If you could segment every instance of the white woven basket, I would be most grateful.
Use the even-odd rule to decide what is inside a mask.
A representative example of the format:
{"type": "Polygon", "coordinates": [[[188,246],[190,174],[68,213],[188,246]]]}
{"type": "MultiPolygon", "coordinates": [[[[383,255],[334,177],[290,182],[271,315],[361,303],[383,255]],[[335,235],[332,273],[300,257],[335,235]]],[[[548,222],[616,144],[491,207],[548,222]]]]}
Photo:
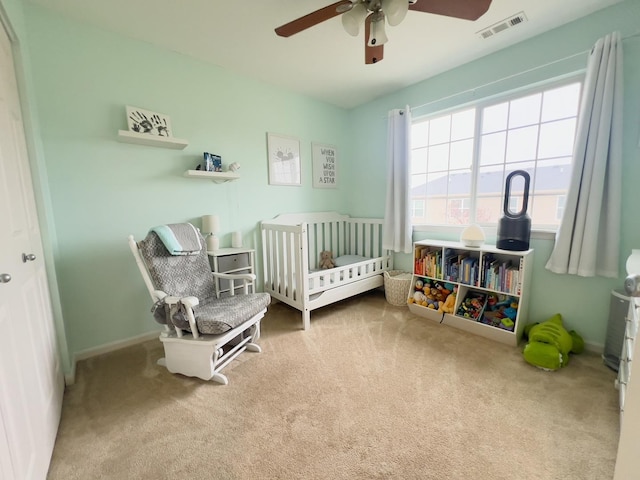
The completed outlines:
{"type": "Polygon", "coordinates": [[[395,306],[407,306],[407,300],[411,285],[412,275],[411,273],[395,270],[384,272],[384,287],[386,300],[391,304],[395,306]]]}

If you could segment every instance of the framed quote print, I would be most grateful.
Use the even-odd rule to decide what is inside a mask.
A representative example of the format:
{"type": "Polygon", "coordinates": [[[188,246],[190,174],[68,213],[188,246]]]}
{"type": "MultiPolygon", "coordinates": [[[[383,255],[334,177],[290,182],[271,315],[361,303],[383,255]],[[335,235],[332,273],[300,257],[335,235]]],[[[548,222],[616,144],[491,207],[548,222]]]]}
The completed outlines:
{"type": "Polygon", "coordinates": [[[313,188],[338,188],[337,165],[337,151],[335,146],[326,144],[316,143],[312,143],[313,175],[313,188]]]}

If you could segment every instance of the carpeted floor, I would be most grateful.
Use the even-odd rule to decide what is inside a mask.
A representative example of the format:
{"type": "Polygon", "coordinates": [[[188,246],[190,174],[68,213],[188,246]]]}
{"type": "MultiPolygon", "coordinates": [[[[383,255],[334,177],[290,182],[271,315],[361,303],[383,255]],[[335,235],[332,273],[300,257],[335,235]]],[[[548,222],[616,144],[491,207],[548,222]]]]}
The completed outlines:
{"type": "Polygon", "coordinates": [[[525,364],[519,350],[411,315],[407,308],[389,306],[381,292],[371,292],[312,313],[311,330],[302,332],[300,313],[281,304],[272,304],[263,322],[262,354],[245,353],[225,371],[231,383],[227,386],[171,374],[155,363],[162,355],[162,345],[155,340],[78,363],[76,384],[66,390],[60,428],[48,479],[352,479],[605,480],[613,477],[619,427],[615,373],[604,366],[599,356],[587,353],[573,357],[568,367],[556,372],[545,372],[525,364]]]}

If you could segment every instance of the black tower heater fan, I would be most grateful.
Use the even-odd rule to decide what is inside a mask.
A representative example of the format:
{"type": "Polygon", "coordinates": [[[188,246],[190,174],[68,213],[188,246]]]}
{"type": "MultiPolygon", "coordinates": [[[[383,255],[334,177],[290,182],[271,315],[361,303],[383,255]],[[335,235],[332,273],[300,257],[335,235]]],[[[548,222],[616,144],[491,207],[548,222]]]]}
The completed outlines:
{"type": "Polygon", "coordinates": [[[531,219],[527,213],[530,180],[530,176],[525,170],[517,170],[510,173],[506,179],[504,203],[503,208],[504,216],[499,220],[496,245],[500,249],[516,251],[528,250],[529,246],[531,230],[531,219]],[[522,206],[521,210],[515,213],[510,211],[509,206],[511,195],[511,187],[513,179],[518,176],[524,177],[524,188],[522,206]]]}

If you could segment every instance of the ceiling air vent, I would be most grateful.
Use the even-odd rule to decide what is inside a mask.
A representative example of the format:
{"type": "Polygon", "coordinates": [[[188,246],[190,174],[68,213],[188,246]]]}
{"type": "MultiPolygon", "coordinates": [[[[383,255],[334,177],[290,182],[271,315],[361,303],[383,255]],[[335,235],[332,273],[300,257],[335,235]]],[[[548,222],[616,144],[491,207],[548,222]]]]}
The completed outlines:
{"type": "Polygon", "coordinates": [[[510,28],[518,25],[526,21],[527,19],[524,12],[520,12],[489,27],[478,32],[479,36],[484,39],[489,38],[501,32],[510,28]]]}

